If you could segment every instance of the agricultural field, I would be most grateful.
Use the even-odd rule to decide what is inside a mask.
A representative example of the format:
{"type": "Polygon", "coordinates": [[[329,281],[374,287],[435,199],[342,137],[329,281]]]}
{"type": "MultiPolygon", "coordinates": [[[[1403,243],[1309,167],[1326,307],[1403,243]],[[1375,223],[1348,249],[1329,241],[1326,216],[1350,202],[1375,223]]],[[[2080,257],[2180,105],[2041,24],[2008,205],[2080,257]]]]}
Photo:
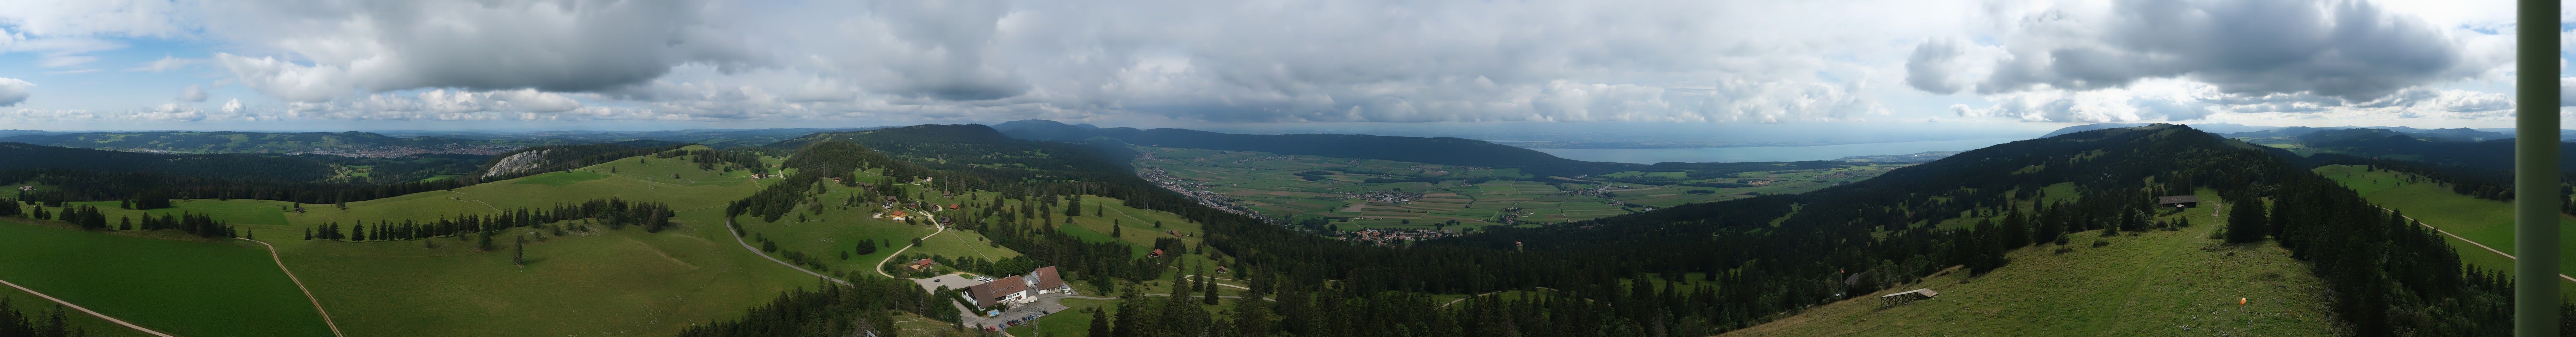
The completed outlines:
{"type": "MultiPolygon", "coordinates": [[[[788,289],[818,287],[821,281],[742,249],[723,226],[722,205],[755,192],[761,185],[745,173],[701,170],[684,160],[636,157],[584,168],[458,188],[337,205],[301,203],[306,212],[291,212],[296,203],[250,200],[175,200],[173,208],[140,211],[115,209],[115,202],[77,204],[100,206],[110,219],[180,212],[210,214],[277,246],[286,264],[309,286],[344,332],[353,335],[487,335],[502,330],[524,335],[600,336],[669,335],[690,323],[730,319],[788,289]],[[301,239],[302,232],[321,224],[453,218],[463,214],[482,215],[519,207],[536,208],[609,197],[667,203],[677,212],[672,229],[650,234],[634,226],[614,231],[578,220],[540,228],[519,228],[496,238],[499,249],[481,252],[470,237],[358,242],[301,239]],[[526,237],[527,266],[514,266],[510,259],[514,240],[526,237]],[[552,232],[573,225],[592,227],[591,231],[552,232]]],[[[272,309],[219,311],[272,313],[269,319],[301,319],[319,328],[311,303],[282,278],[265,251],[240,247],[241,254],[181,254],[206,257],[255,256],[246,263],[277,276],[286,293],[215,288],[203,292],[234,300],[186,301],[242,305],[281,300],[302,311],[272,309]]],[[[226,246],[239,245],[144,238],[171,236],[165,231],[112,231],[105,235],[60,230],[83,237],[226,246]]],[[[260,275],[256,273],[219,273],[196,270],[235,264],[170,259],[171,263],[193,262],[191,268],[162,268],[194,274],[260,275]]],[[[231,319],[223,324],[291,328],[299,326],[256,319],[231,319]]],[[[249,333],[171,333],[189,335],[312,335],[294,331],[249,333]]],[[[188,323],[190,319],[141,319],[119,316],[146,325],[188,323]]],[[[83,280],[124,275],[66,274],[83,280]]],[[[886,233],[887,238],[914,234],[886,233]]],[[[191,277],[157,277],[175,281],[191,277]]]]}
{"type": "MultiPolygon", "coordinates": [[[[90,233],[62,226],[35,225],[12,219],[0,221],[0,255],[13,258],[0,260],[0,279],[154,330],[187,336],[332,336],[308,300],[257,244],[245,241],[225,242],[162,239],[90,233]]],[[[84,329],[105,335],[131,335],[135,332],[74,311],[84,329]]],[[[30,296],[12,296],[13,303],[22,308],[53,308],[52,303],[30,296]]],[[[24,294],[15,289],[0,288],[11,294],[24,294]]]]}
{"type": "MultiPolygon", "coordinates": [[[[2464,261],[2480,268],[2510,272],[2513,268],[2513,261],[2482,248],[2478,244],[2508,253],[2513,252],[2513,220],[2510,202],[2482,199],[2454,193],[2448,185],[2401,172],[2370,169],[2366,166],[2344,165],[2330,165],[2313,169],[2316,173],[2337,181],[2360,194],[2370,202],[2389,208],[2433,227],[2476,243],[2447,238],[2464,261]]],[[[2576,226],[2576,218],[2561,214],[2560,226],[2576,226]]],[[[2562,260],[2561,270],[2576,270],[2576,259],[2562,260]]],[[[2562,245],[2562,256],[2576,255],[2576,245],[2562,245]]],[[[2576,283],[2569,283],[2561,289],[2576,295],[2576,283]]]]}
{"type": "Polygon", "coordinates": [[[1381,160],[1279,154],[1262,152],[1146,147],[1135,148],[1144,155],[1133,162],[1150,181],[1191,186],[1202,197],[1222,197],[1254,211],[1281,217],[1319,217],[1333,219],[1337,226],[1355,228],[1434,228],[1433,224],[1454,221],[1470,226],[1495,225],[1507,222],[1549,223],[1594,219],[1692,203],[1722,201],[1768,194],[1800,193],[1873,177],[1903,165],[1867,165],[1828,169],[1742,172],[1720,177],[1691,178],[1684,172],[1620,172],[1591,177],[1534,177],[1515,170],[1381,160]],[[1635,184],[1614,181],[1642,177],[1670,180],[1672,185],[1635,184]],[[1699,184],[1734,187],[1691,186],[1699,184]]]}
{"type": "MultiPolygon", "coordinates": [[[[1964,269],[1953,269],[1872,294],[1821,306],[1797,314],[1720,336],[1864,336],[1868,335],[2011,336],[2070,335],[2143,336],[2322,336],[2335,335],[2325,302],[2324,285],[2307,271],[2305,263],[2289,258],[2289,251],[2270,244],[2227,244],[2207,237],[2226,226],[2210,206],[2163,217],[2189,217],[2195,225],[2175,231],[2154,230],[2106,238],[2091,232],[2070,234],[2072,251],[2060,254],[2054,244],[2042,244],[2009,252],[2011,263],[1982,276],[1969,277],[1964,269]],[[1876,296],[1927,287],[1941,293],[1936,298],[1884,307],[1876,296]],[[2093,240],[2108,242],[2108,246],[2092,247],[2093,240]]],[[[2201,193],[2206,200],[2216,200],[2213,193],[2201,193]]]]}

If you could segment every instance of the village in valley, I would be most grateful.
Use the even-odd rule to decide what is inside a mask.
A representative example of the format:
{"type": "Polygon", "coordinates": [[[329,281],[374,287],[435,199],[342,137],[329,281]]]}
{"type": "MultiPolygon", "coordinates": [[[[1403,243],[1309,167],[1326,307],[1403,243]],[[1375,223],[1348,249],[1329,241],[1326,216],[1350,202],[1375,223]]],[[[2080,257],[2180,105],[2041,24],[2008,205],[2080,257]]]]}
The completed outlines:
{"type": "Polygon", "coordinates": [[[1627,172],[1571,177],[1533,177],[1517,169],[1238,151],[1138,146],[1133,164],[1139,177],[1218,209],[1270,219],[1283,224],[1347,240],[1389,245],[1465,234],[1485,226],[1532,226],[1638,213],[1690,203],[1728,200],[1770,194],[1797,193],[1864,179],[1904,165],[1854,162],[1850,166],[1824,169],[1752,171],[1719,177],[1688,176],[1681,172],[1627,172]]]}

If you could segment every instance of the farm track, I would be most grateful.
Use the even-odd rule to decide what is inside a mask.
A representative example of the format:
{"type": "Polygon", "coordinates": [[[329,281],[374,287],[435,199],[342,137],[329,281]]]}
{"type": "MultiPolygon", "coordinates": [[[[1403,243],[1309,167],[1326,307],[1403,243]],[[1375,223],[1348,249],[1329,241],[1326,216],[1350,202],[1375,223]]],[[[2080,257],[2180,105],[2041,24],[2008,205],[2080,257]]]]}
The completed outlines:
{"type": "Polygon", "coordinates": [[[0,285],[5,285],[48,300],[68,308],[80,311],[110,322],[148,334],[163,337],[177,337],[172,335],[145,328],[119,319],[102,314],[86,308],[4,280],[0,280],[0,285]]]}
{"type": "Polygon", "coordinates": [[[323,306],[318,299],[283,262],[281,257],[274,246],[266,242],[253,239],[243,239],[259,243],[268,248],[273,260],[284,274],[294,283],[313,305],[317,312],[336,336],[344,337],[346,336],[337,326],[335,321],[323,306]]]}

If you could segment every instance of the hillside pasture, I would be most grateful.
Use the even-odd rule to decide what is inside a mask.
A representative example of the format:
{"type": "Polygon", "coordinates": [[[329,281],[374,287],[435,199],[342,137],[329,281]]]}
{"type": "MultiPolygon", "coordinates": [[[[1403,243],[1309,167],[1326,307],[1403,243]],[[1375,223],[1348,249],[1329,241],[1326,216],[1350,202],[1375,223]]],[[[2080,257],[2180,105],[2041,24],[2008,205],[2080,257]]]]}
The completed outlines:
{"type": "Polygon", "coordinates": [[[0,220],[0,257],[0,279],[8,281],[150,329],[186,336],[332,336],[331,332],[313,306],[257,244],[244,241],[222,242],[170,240],[80,231],[62,226],[31,225],[23,219],[0,220]]]}

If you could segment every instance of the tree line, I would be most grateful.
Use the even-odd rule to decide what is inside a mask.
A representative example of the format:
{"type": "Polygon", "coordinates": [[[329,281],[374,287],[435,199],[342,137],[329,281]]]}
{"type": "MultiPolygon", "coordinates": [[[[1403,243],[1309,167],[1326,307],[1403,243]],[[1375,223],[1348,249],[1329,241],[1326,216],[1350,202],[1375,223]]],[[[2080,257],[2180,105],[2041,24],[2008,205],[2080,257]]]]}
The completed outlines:
{"type": "Polygon", "coordinates": [[[478,214],[463,214],[426,221],[417,219],[381,220],[371,223],[340,224],[335,222],[318,225],[305,233],[305,240],[377,241],[418,239],[436,237],[453,237],[473,233],[489,235],[502,229],[535,226],[571,220],[591,220],[615,230],[631,225],[642,226],[648,232],[658,232],[671,226],[670,218],[676,215],[667,204],[656,202],[630,202],[615,197],[574,203],[558,203],[550,208],[515,208],[496,213],[478,214]]]}

